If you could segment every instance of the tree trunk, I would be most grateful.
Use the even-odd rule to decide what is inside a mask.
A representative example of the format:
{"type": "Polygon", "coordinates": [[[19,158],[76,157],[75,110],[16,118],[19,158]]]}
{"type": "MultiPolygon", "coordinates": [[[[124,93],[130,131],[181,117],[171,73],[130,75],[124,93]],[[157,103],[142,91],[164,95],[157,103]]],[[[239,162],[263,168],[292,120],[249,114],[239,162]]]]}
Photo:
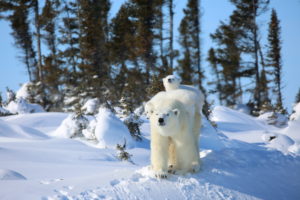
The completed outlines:
{"type": "Polygon", "coordinates": [[[253,1],[253,34],[254,50],[255,64],[254,69],[255,67],[256,86],[254,93],[254,97],[256,101],[256,103],[258,107],[259,108],[261,104],[260,85],[259,69],[258,58],[258,46],[257,29],[256,18],[257,14],[256,5],[254,1],[254,0],[253,1]]]}
{"type": "Polygon", "coordinates": [[[197,66],[198,80],[199,88],[202,89],[202,80],[201,63],[201,57],[200,40],[200,0],[197,0],[197,9],[196,13],[197,17],[196,22],[196,31],[197,35],[196,40],[196,57],[197,55],[196,62],[197,66]]]}
{"type": "Polygon", "coordinates": [[[169,0],[169,17],[170,23],[169,32],[170,36],[169,47],[170,60],[169,63],[171,72],[173,72],[173,59],[174,55],[173,48],[173,18],[174,14],[173,9],[173,0],[169,0]]]}
{"type": "Polygon", "coordinates": [[[38,0],[35,0],[34,4],[35,20],[36,33],[37,41],[37,46],[38,62],[38,71],[39,81],[42,82],[43,82],[43,78],[42,63],[41,45],[41,39],[40,30],[39,13],[39,7],[38,0]]]}

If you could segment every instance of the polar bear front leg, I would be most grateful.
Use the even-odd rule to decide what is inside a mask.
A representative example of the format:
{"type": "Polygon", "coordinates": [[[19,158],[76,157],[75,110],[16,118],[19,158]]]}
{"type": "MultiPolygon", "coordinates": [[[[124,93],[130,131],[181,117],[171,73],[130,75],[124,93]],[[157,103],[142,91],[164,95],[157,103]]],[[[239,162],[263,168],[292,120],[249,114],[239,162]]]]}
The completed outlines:
{"type": "Polygon", "coordinates": [[[168,157],[169,141],[168,137],[161,136],[161,135],[156,132],[151,132],[151,163],[153,171],[155,172],[155,176],[158,178],[167,178],[168,164],[168,157]]]}
{"type": "Polygon", "coordinates": [[[180,138],[176,138],[174,141],[176,146],[177,158],[177,164],[179,169],[178,172],[180,174],[184,174],[188,172],[190,172],[194,173],[199,171],[200,167],[200,160],[198,150],[196,147],[196,144],[194,140],[194,136],[192,132],[190,132],[190,133],[180,138]]]}
{"type": "Polygon", "coordinates": [[[173,174],[175,174],[177,168],[176,157],[176,150],[174,141],[169,136],[169,150],[168,169],[168,173],[173,174]]]}

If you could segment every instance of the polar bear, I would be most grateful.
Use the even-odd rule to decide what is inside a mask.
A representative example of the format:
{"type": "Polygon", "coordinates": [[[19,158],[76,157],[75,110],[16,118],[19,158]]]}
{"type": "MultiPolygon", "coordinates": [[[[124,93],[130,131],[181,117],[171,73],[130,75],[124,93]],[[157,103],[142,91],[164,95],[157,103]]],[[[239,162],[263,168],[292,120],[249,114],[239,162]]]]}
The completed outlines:
{"type": "MultiPolygon", "coordinates": [[[[200,90],[193,86],[189,85],[181,85],[181,78],[175,75],[169,75],[164,78],[163,79],[163,84],[165,88],[166,91],[168,92],[176,90],[186,90],[190,92],[194,93],[194,98],[190,100],[189,104],[196,105],[195,116],[194,120],[198,123],[194,123],[194,127],[193,131],[196,137],[199,137],[201,125],[202,124],[201,119],[202,107],[203,109],[204,101],[205,99],[203,94],[200,90]]],[[[177,92],[174,93],[177,94],[177,92]]]]}
{"type": "Polygon", "coordinates": [[[194,115],[191,111],[195,110],[188,100],[193,99],[193,94],[185,90],[179,91],[161,92],[157,94],[149,101],[145,104],[145,109],[150,119],[151,139],[151,164],[156,176],[162,178],[166,178],[168,171],[172,173],[183,174],[187,172],[197,172],[200,168],[200,160],[198,150],[198,137],[194,133],[194,115]]]}

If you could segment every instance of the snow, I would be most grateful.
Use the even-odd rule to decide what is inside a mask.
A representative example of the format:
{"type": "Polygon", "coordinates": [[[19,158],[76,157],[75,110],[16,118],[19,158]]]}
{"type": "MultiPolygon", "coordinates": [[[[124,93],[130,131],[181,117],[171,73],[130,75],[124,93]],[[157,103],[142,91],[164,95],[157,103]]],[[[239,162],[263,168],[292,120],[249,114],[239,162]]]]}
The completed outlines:
{"type": "Polygon", "coordinates": [[[298,120],[290,121],[287,128],[279,128],[270,125],[265,121],[228,108],[217,106],[213,111],[213,120],[217,125],[217,129],[211,126],[207,120],[203,119],[202,134],[200,140],[201,149],[199,155],[202,160],[202,170],[196,174],[188,174],[184,176],[171,175],[165,180],[155,179],[150,167],[149,123],[145,117],[141,129],[143,138],[143,142],[134,142],[130,149],[126,149],[132,156],[132,163],[119,161],[116,157],[117,153],[115,146],[116,142],[123,142],[123,137],[130,137],[127,129],[117,117],[107,109],[101,108],[99,114],[93,118],[89,118],[89,125],[91,129],[95,128],[97,139],[103,142],[106,148],[102,148],[98,145],[94,145],[79,137],[74,139],[58,137],[53,134],[70,114],[66,113],[37,113],[0,117],[0,199],[57,199],[61,200],[74,199],[205,199],[209,200],[228,199],[300,199],[300,162],[299,139],[295,131],[300,124],[298,120]]]}
{"type": "Polygon", "coordinates": [[[97,123],[95,129],[95,136],[99,142],[99,146],[103,148],[108,147],[112,148],[116,147],[117,144],[123,144],[126,140],[127,147],[132,147],[134,146],[134,142],[127,128],[121,120],[116,117],[113,113],[106,108],[101,107],[97,116],[97,123]]]}
{"type": "Polygon", "coordinates": [[[33,84],[30,82],[29,82],[22,84],[22,85],[18,91],[16,93],[16,98],[19,99],[21,98],[26,99],[30,98],[30,94],[28,90],[28,88],[33,84]]]}
{"type": "Polygon", "coordinates": [[[4,108],[0,106],[0,116],[8,115],[11,113],[9,111],[4,108]]]}
{"type": "Polygon", "coordinates": [[[81,110],[84,110],[85,112],[85,114],[94,114],[96,113],[99,106],[99,100],[96,98],[92,99],[90,99],[86,101],[86,103],[82,106],[81,110]]]}
{"type": "Polygon", "coordinates": [[[4,169],[0,169],[0,180],[26,180],[26,178],[22,175],[19,173],[15,171],[4,169]]]}
{"type": "Polygon", "coordinates": [[[32,113],[41,112],[45,112],[43,108],[38,104],[33,104],[29,103],[24,99],[22,98],[20,98],[15,101],[11,101],[5,108],[7,110],[11,113],[14,114],[19,114],[32,113]]]}

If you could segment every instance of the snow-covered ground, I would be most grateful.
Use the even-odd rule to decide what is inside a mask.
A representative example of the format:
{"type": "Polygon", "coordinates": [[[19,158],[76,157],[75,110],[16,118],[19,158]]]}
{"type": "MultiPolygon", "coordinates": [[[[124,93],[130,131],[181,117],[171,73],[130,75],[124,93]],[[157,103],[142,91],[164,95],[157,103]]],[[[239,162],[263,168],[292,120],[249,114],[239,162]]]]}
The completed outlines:
{"type": "MultiPolygon", "coordinates": [[[[69,115],[65,113],[38,113],[14,115],[0,118],[0,199],[110,199],[210,199],[214,200],[221,199],[300,199],[300,118],[289,122],[287,127],[281,129],[268,125],[264,119],[256,118],[218,105],[213,111],[213,119],[218,127],[218,132],[204,120],[200,142],[200,156],[202,160],[202,170],[196,174],[188,174],[184,176],[170,175],[168,179],[159,180],[154,178],[149,166],[150,161],[149,134],[149,125],[147,121],[142,125],[143,141],[137,143],[128,151],[132,156],[132,162],[121,162],[116,158],[117,152],[114,148],[101,148],[97,145],[78,139],[70,139],[54,136],[54,132],[69,115]]],[[[113,118],[107,116],[108,120],[113,118]]],[[[100,122],[105,125],[105,121],[100,122]]]]}

